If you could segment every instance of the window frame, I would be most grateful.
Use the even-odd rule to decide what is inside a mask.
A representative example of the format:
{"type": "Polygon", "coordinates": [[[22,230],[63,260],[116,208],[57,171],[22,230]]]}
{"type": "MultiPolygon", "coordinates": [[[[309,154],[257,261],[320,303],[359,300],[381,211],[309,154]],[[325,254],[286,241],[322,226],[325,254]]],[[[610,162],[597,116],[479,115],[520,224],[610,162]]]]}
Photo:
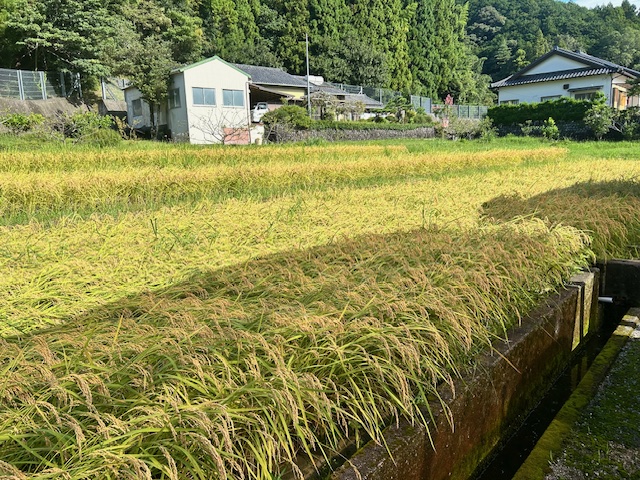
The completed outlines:
{"type": "Polygon", "coordinates": [[[517,105],[520,103],[519,99],[512,99],[510,100],[502,100],[500,101],[500,105],[517,105]]]}
{"type": "Polygon", "coordinates": [[[209,87],[197,87],[193,86],[192,89],[192,101],[194,106],[214,107],[217,106],[216,93],[216,89],[209,87]],[[200,92],[202,96],[202,103],[196,102],[196,91],[200,92]],[[212,103],[207,103],[207,92],[211,93],[210,99],[212,100],[212,103]]]}
{"type": "Polygon", "coordinates": [[[223,106],[229,108],[244,108],[246,103],[245,100],[245,91],[236,89],[223,89],[223,106]],[[231,95],[231,103],[227,103],[227,96],[230,91],[231,95]],[[236,103],[238,99],[241,100],[241,104],[236,103]]]}
{"type": "Polygon", "coordinates": [[[173,88],[168,91],[168,105],[170,109],[181,108],[181,103],[180,88],[173,88]]]}
{"type": "Polygon", "coordinates": [[[133,117],[139,117],[143,115],[142,106],[142,101],[141,97],[136,99],[132,100],[131,104],[132,106],[132,113],[133,117]]]}
{"type": "Polygon", "coordinates": [[[540,102],[553,101],[562,98],[562,95],[551,95],[547,96],[542,96],[540,102]]]}
{"type": "Polygon", "coordinates": [[[573,97],[576,100],[592,100],[595,96],[599,90],[594,90],[592,91],[574,92],[573,97]]]}

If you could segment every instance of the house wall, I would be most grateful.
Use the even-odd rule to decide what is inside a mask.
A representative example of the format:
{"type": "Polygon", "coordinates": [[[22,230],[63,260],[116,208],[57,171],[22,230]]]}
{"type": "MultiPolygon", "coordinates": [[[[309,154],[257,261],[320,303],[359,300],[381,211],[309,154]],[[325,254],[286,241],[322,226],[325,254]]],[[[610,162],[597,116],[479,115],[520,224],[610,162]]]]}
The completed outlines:
{"type": "Polygon", "coordinates": [[[169,127],[171,131],[171,136],[174,141],[189,141],[189,129],[187,105],[187,97],[185,89],[184,77],[184,73],[180,72],[172,76],[172,88],[177,89],[180,101],[180,107],[176,107],[172,108],[170,104],[168,107],[168,115],[169,127]]]}
{"type": "Polygon", "coordinates": [[[585,64],[559,55],[554,55],[526,72],[526,75],[530,75],[575,69],[588,67],[585,64]]]}
{"type": "MultiPolygon", "coordinates": [[[[129,87],[124,91],[126,106],[127,104],[127,121],[130,126],[137,129],[151,128],[151,117],[149,104],[146,101],[142,100],[142,94],[136,87],[129,87]],[[141,100],[141,115],[134,115],[133,102],[136,100],[141,100]]],[[[167,125],[167,118],[166,109],[156,106],[154,114],[156,123],[156,125],[167,125]]]]}
{"type": "Polygon", "coordinates": [[[233,67],[218,59],[214,59],[210,61],[185,70],[184,77],[185,102],[187,110],[188,134],[190,142],[199,144],[212,143],[249,143],[250,139],[246,133],[250,125],[249,106],[249,77],[233,67]],[[193,105],[193,87],[215,88],[215,106],[193,105]],[[223,106],[223,89],[243,91],[244,106],[240,107],[223,106]]]}
{"type": "Polygon", "coordinates": [[[563,88],[564,85],[569,84],[570,89],[593,87],[602,86],[600,90],[604,93],[609,104],[612,91],[612,84],[610,75],[599,75],[595,76],[587,77],[536,83],[521,85],[502,87],[498,90],[499,103],[504,103],[509,101],[516,100],[520,103],[536,103],[541,101],[542,97],[561,96],[574,98],[575,93],[563,88]]]}
{"type": "Polygon", "coordinates": [[[305,87],[286,87],[280,86],[264,85],[264,87],[272,91],[280,93],[284,96],[291,96],[296,100],[300,100],[305,97],[307,92],[305,87]]]}

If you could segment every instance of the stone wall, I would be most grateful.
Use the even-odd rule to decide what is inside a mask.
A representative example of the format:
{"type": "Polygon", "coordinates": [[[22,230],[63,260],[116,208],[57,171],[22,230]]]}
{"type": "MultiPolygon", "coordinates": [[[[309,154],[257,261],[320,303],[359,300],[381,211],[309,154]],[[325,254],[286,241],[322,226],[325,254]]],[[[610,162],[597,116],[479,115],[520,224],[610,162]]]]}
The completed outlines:
{"type": "Polygon", "coordinates": [[[419,127],[414,129],[408,130],[375,129],[365,130],[333,130],[329,129],[317,130],[307,130],[278,132],[276,136],[271,135],[268,140],[277,142],[304,141],[319,139],[330,141],[361,140],[375,140],[405,138],[411,138],[426,139],[435,137],[435,129],[432,127],[419,127]]]}

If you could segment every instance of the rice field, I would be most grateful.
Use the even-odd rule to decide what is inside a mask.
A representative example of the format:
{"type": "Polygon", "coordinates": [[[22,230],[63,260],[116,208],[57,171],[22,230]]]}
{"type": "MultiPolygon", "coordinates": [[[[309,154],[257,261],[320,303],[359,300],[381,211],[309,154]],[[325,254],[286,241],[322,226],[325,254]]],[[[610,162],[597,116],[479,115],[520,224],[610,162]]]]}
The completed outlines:
{"type": "Polygon", "coordinates": [[[631,145],[553,143],[505,140],[491,143],[402,142],[394,144],[354,144],[210,148],[139,143],[106,150],[57,149],[0,151],[0,359],[0,477],[5,478],[276,479],[288,474],[299,477],[298,458],[333,455],[346,439],[379,438],[382,427],[400,416],[426,423],[429,402],[438,401],[436,386],[446,385],[473,362],[473,354],[500,338],[548,293],[557,290],[570,275],[599,257],[635,256],[640,245],[640,167],[631,145]]]}

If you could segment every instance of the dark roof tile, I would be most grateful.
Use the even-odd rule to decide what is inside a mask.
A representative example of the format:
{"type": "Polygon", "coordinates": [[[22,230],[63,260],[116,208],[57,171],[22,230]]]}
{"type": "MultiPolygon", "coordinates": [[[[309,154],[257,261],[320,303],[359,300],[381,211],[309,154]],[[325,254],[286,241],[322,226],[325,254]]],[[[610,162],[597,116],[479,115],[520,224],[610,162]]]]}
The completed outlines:
{"type": "Polygon", "coordinates": [[[253,83],[265,85],[278,86],[306,87],[306,82],[304,82],[292,75],[278,68],[258,66],[242,64],[232,64],[237,68],[245,72],[250,75],[253,83]]]}

